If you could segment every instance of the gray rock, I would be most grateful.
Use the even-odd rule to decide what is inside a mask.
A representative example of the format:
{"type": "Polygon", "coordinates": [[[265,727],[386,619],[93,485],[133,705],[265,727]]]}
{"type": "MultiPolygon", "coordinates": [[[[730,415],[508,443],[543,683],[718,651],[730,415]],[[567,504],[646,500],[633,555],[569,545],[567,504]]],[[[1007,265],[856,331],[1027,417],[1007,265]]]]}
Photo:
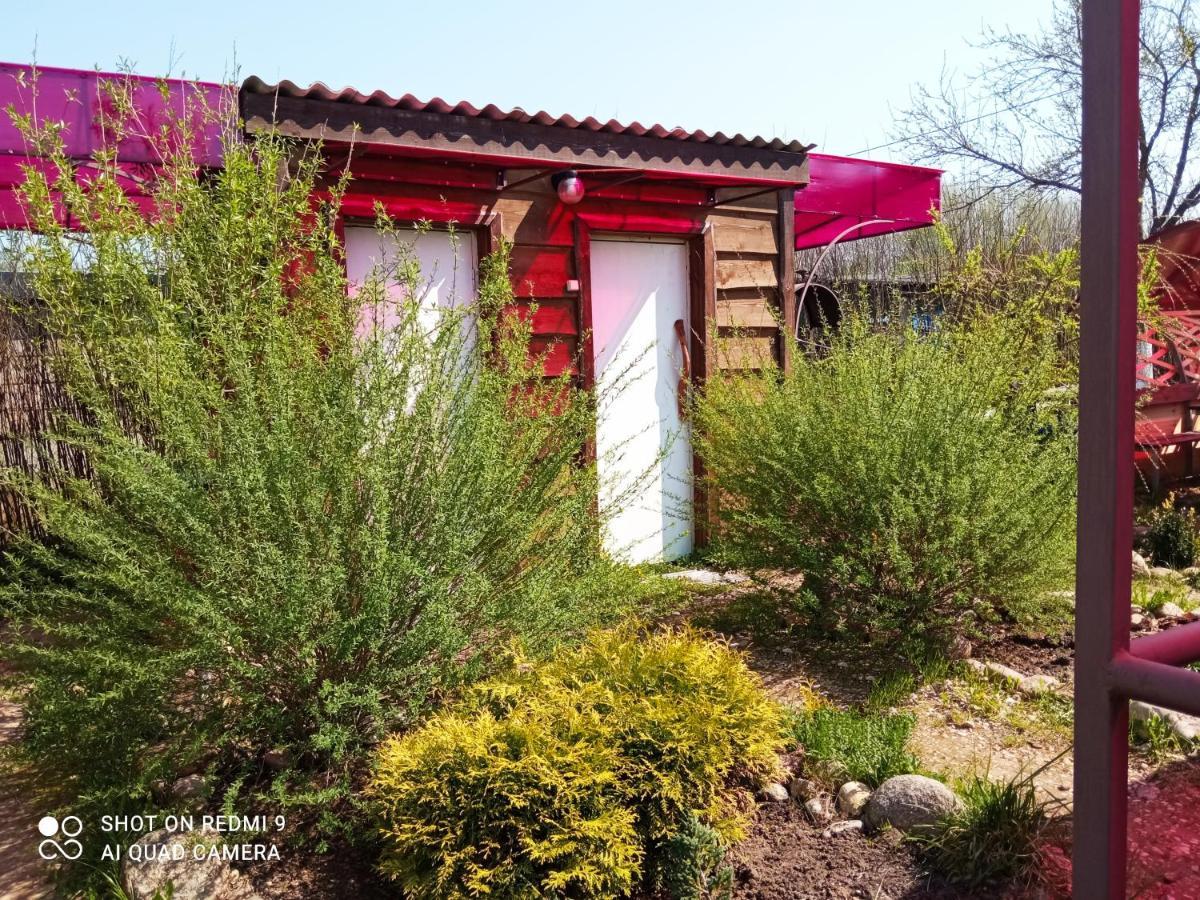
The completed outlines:
{"type": "Polygon", "coordinates": [[[171,786],[170,793],[173,798],[180,800],[185,800],[200,797],[206,793],[207,785],[206,779],[202,775],[193,774],[177,779],[171,786]]]}
{"type": "Polygon", "coordinates": [[[1154,566],[1149,568],[1149,575],[1154,578],[1172,580],[1181,579],[1181,574],[1175,570],[1164,566],[1154,566]]]}
{"type": "Polygon", "coordinates": [[[1159,608],[1159,615],[1162,617],[1177,618],[1181,618],[1186,615],[1184,610],[1176,603],[1168,601],[1159,608]]]}
{"type": "Polygon", "coordinates": [[[843,821],[835,822],[831,824],[823,831],[822,836],[828,838],[844,834],[863,832],[863,821],[856,819],[843,821]]]}
{"type": "Polygon", "coordinates": [[[867,829],[874,831],[886,825],[902,831],[926,828],[934,825],[960,808],[961,802],[954,792],[940,782],[921,775],[910,774],[890,777],[873,792],[864,810],[864,823],[867,829]]]}
{"type": "Polygon", "coordinates": [[[777,782],[773,782],[768,784],[760,791],[759,796],[762,801],[767,802],[787,802],[790,798],[787,787],[777,782]]]}
{"type": "Polygon", "coordinates": [[[689,569],[664,574],[663,578],[683,580],[702,585],[711,586],[742,583],[748,580],[748,576],[742,573],[734,572],[723,573],[704,569],[689,569]]]}
{"type": "Polygon", "coordinates": [[[805,812],[814,824],[823,825],[829,823],[834,817],[833,805],[831,800],[826,794],[808,800],[804,805],[805,812]]]}
{"type": "Polygon", "coordinates": [[[1200,566],[1196,566],[1192,565],[1181,570],[1181,574],[1185,578],[1190,580],[1200,576],[1200,566]]]}
{"type": "Polygon", "coordinates": [[[947,651],[948,658],[955,660],[963,660],[968,659],[972,656],[973,650],[973,646],[969,640],[961,635],[955,635],[951,641],[947,651]]]}
{"type": "Polygon", "coordinates": [[[122,866],[122,885],[131,900],[151,900],[156,897],[171,896],[176,900],[207,900],[218,895],[225,884],[231,880],[232,870],[229,861],[216,859],[197,861],[191,854],[198,843],[215,844],[218,835],[213,831],[173,833],[164,828],[142,836],[126,853],[122,866]]]}
{"type": "Polygon", "coordinates": [[[1143,627],[1146,622],[1146,616],[1138,612],[1133,612],[1131,615],[1131,628],[1137,629],[1143,627]]]}
{"type": "Polygon", "coordinates": [[[1019,692],[1027,696],[1035,696],[1057,690],[1060,684],[1056,678],[1043,674],[1034,674],[1022,678],[1017,686],[1019,692]]]}
{"type": "Polygon", "coordinates": [[[817,796],[821,793],[821,789],[815,782],[805,778],[797,777],[792,779],[788,786],[788,790],[792,799],[802,803],[817,796]]]}
{"type": "Polygon", "coordinates": [[[1151,719],[1160,719],[1169,727],[1176,736],[1186,741],[1193,741],[1200,737],[1200,718],[1192,716],[1140,701],[1131,701],[1129,707],[1130,718],[1137,722],[1145,722],[1151,719]]]}
{"type": "Polygon", "coordinates": [[[970,659],[965,662],[971,670],[991,680],[1002,682],[1016,687],[1026,676],[1016,670],[997,662],[986,662],[970,659]]]}
{"type": "Polygon", "coordinates": [[[1150,568],[1147,562],[1143,556],[1135,551],[1132,554],[1132,574],[1134,578],[1143,577],[1148,577],[1150,574],[1150,568]]]}
{"type": "Polygon", "coordinates": [[[837,793],[836,806],[839,813],[849,819],[855,819],[861,814],[871,795],[870,789],[860,782],[852,781],[842,785],[837,793]]]}

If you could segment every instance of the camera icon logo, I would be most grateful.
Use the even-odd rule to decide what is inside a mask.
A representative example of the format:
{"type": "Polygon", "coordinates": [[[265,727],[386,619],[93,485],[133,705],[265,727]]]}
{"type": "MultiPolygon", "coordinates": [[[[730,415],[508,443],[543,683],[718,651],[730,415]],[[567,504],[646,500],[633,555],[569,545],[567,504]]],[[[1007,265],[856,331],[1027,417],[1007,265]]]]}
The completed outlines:
{"type": "Polygon", "coordinates": [[[49,860],[61,858],[71,861],[78,859],[83,853],[82,843],[75,839],[81,834],[83,827],[81,820],[75,816],[66,816],[60,821],[53,816],[47,815],[38,820],[37,830],[45,839],[38,844],[38,854],[42,859],[49,860]],[[55,838],[61,834],[63,838],[61,842],[55,838]]]}

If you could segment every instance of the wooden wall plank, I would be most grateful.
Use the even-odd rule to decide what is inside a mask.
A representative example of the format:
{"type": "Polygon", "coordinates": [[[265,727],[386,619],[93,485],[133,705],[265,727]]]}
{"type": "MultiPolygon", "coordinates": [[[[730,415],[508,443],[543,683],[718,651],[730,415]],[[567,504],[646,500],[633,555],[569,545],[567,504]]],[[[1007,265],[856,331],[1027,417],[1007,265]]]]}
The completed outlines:
{"type": "Polygon", "coordinates": [[[713,228],[715,247],[718,253],[736,253],[777,254],[776,230],[774,217],[765,217],[722,215],[709,216],[709,221],[713,228]]]}
{"type": "Polygon", "coordinates": [[[531,358],[543,358],[544,374],[548,377],[556,377],[566,372],[573,375],[578,373],[577,362],[577,340],[573,337],[552,337],[536,336],[531,338],[529,347],[531,358]]]}
{"type": "Polygon", "coordinates": [[[574,278],[573,248],[518,244],[513,249],[510,261],[510,270],[514,293],[519,298],[550,298],[563,296],[569,280],[574,278]]]}
{"type": "Polygon", "coordinates": [[[718,366],[723,369],[762,369],[776,363],[776,332],[773,330],[765,335],[760,333],[750,334],[722,335],[716,340],[715,355],[718,366]]]}
{"type": "Polygon", "coordinates": [[[519,300],[506,311],[518,316],[524,321],[529,321],[532,309],[532,335],[578,335],[578,323],[577,301],[574,297],[539,299],[533,302],[519,300]]]}
{"type": "Polygon", "coordinates": [[[719,296],[716,307],[716,319],[718,326],[738,328],[774,328],[778,325],[777,313],[772,307],[771,302],[764,298],[730,299],[719,296]]]}
{"type": "Polygon", "coordinates": [[[718,289],[734,289],[758,287],[777,287],[777,278],[774,257],[754,258],[722,258],[718,256],[716,267],[716,282],[718,289]]]}

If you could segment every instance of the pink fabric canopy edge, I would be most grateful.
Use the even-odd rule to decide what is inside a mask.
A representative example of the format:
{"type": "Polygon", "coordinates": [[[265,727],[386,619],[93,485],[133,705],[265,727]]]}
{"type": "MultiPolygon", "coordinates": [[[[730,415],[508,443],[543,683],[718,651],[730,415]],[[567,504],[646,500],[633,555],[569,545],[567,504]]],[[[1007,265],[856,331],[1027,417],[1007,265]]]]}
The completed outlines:
{"type": "Polygon", "coordinates": [[[103,144],[103,113],[113,113],[111,92],[104,91],[104,81],[128,83],[137,115],[136,125],[116,148],[127,191],[136,201],[141,198],[140,184],[161,161],[149,137],[172,121],[191,121],[193,136],[192,155],[198,167],[218,168],[222,161],[222,130],[202,111],[229,108],[236,102],[236,91],[230,86],[204,82],[177,80],[0,62],[0,228],[19,229],[29,227],[17,187],[25,181],[24,166],[33,165],[49,172],[49,163],[30,154],[25,138],[8,113],[10,106],[19,113],[34,113],[40,122],[63,122],[63,146],[69,158],[81,162],[89,160],[103,144]]]}
{"type": "Polygon", "coordinates": [[[917,166],[815,153],[810,153],[810,185],[795,193],[795,249],[809,249],[826,245],[854,226],[877,219],[885,221],[855,229],[842,237],[846,241],[931,225],[941,203],[940,185],[942,170],[917,166]]]}

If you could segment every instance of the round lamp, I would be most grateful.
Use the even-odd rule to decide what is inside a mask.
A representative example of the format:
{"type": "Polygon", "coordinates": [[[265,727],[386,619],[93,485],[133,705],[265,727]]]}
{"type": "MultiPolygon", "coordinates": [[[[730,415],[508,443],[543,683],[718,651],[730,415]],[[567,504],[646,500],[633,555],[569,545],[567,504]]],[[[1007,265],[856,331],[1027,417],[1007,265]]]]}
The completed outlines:
{"type": "Polygon", "coordinates": [[[576,171],[572,170],[568,170],[553,174],[551,181],[561,202],[567,205],[574,205],[582,201],[585,191],[584,186],[576,171]]]}

